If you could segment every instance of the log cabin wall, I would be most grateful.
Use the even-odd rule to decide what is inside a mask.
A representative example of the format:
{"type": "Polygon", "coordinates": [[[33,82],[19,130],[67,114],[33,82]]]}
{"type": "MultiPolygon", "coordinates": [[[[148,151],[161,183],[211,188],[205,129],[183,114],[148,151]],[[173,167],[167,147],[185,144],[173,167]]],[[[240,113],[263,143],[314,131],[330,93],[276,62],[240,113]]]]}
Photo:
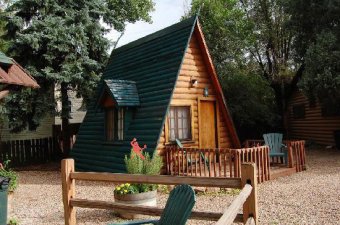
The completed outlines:
{"type": "MultiPolygon", "coordinates": [[[[216,91],[212,84],[210,75],[208,73],[207,67],[194,32],[190,41],[180,72],[170,104],[172,106],[191,106],[191,112],[192,116],[191,121],[191,129],[192,141],[181,143],[186,147],[191,147],[200,148],[199,132],[199,113],[198,108],[200,100],[205,100],[216,101],[217,143],[217,147],[222,148],[232,147],[231,137],[228,132],[227,127],[221,112],[221,106],[219,106],[215,95],[216,91]],[[196,79],[198,83],[196,87],[191,87],[190,82],[192,79],[196,79]],[[208,97],[203,97],[204,87],[208,87],[209,95],[208,97]]],[[[163,155],[165,147],[169,143],[168,136],[168,117],[167,117],[158,143],[157,150],[163,155]]]]}
{"type": "MultiPolygon", "coordinates": [[[[288,102],[287,113],[287,119],[288,137],[291,139],[301,139],[314,141],[315,143],[327,145],[335,145],[334,136],[334,130],[340,130],[340,116],[322,116],[322,110],[320,104],[317,103],[315,106],[310,106],[307,98],[299,91],[295,90],[292,95],[288,102]],[[294,116],[293,109],[294,105],[295,107],[304,106],[304,115],[294,116]]],[[[295,112],[298,114],[300,112],[295,112]]]]}

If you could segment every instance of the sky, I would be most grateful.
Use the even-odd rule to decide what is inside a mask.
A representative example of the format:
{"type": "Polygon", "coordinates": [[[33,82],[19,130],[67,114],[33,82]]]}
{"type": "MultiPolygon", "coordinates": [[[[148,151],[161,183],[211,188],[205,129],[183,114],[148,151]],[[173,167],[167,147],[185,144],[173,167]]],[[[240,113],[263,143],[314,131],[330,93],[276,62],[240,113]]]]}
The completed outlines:
{"type": "MultiPolygon", "coordinates": [[[[154,0],[155,6],[154,5],[155,10],[150,14],[152,17],[152,22],[151,24],[144,22],[137,22],[134,24],[128,24],[125,33],[119,41],[117,47],[121,46],[133,41],[162,29],[180,21],[180,19],[188,9],[190,6],[191,0],[154,0]]],[[[119,33],[115,31],[111,31],[106,37],[112,41],[116,41],[119,36],[119,33]]]]}

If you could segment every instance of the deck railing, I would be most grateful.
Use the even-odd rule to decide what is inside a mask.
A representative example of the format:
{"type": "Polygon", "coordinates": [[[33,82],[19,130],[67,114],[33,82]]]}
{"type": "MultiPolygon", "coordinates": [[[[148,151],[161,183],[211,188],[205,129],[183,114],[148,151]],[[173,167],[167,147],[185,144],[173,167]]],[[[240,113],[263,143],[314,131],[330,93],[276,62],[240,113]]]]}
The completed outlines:
{"type": "Polygon", "coordinates": [[[241,177],[241,164],[250,162],[256,164],[257,168],[257,175],[259,183],[270,179],[269,150],[267,146],[263,146],[239,149],[222,149],[218,148],[214,149],[184,148],[180,148],[176,146],[166,146],[166,165],[167,174],[171,175],[186,176],[220,177],[241,177]]]}
{"type": "Polygon", "coordinates": [[[63,159],[61,166],[62,191],[64,210],[65,225],[76,225],[76,207],[87,208],[118,210],[126,213],[131,212],[138,214],[157,216],[161,215],[163,210],[162,208],[147,206],[140,206],[128,205],[111,201],[103,201],[83,199],[76,198],[75,180],[100,181],[118,183],[139,183],[162,184],[168,185],[187,184],[194,186],[205,187],[236,188],[241,189],[239,196],[234,200],[230,206],[225,209],[223,213],[203,211],[193,211],[189,219],[194,219],[216,221],[218,225],[228,225],[234,222],[242,222],[246,223],[252,221],[255,225],[257,221],[258,210],[257,205],[257,188],[256,169],[255,165],[250,163],[241,165],[242,178],[217,178],[197,177],[161,176],[143,175],[121,174],[106,173],[84,172],[75,172],[74,159],[63,159]],[[243,205],[243,214],[239,214],[239,210],[243,205]]]}
{"type": "MultiPolygon", "coordinates": [[[[296,172],[300,172],[306,169],[306,160],[305,145],[305,141],[303,140],[283,140],[283,145],[284,143],[287,147],[288,155],[288,167],[291,168],[295,167],[296,168],[296,172]]],[[[246,147],[259,146],[264,145],[264,140],[247,140],[245,141],[245,145],[246,147]]],[[[281,157],[274,157],[274,162],[282,162],[280,158],[281,157]]]]}

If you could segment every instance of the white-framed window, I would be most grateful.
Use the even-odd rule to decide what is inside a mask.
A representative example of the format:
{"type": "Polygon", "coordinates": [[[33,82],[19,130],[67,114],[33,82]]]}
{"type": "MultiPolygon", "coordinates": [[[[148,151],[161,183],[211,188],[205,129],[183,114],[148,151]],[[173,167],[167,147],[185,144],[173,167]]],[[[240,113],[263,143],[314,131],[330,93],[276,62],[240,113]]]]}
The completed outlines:
{"type": "Polygon", "coordinates": [[[175,141],[175,139],[184,140],[191,140],[192,138],[191,125],[191,113],[190,106],[172,106],[170,107],[169,118],[169,140],[171,141],[175,141]]]}
{"type": "Polygon", "coordinates": [[[112,107],[113,108],[107,108],[105,111],[105,126],[106,140],[108,141],[123,140],[124,138],[124,109],[122,108],[117,109],[112,107]]]}

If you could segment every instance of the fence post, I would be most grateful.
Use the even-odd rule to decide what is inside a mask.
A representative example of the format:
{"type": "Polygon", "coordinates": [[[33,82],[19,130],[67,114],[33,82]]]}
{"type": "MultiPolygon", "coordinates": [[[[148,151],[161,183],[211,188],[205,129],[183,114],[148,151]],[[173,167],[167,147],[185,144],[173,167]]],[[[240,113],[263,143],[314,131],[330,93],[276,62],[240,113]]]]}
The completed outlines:
{"type": "Polygon", "coordinates": [[[70,173],[75,171],[74,166],[74,160],[72,159],[63,159],[61,163],[61,168],[62,188],[62,193],[64,208],[64,213],[65,225],[76,225],[76,209],[71,206],[70,203],[70,199],[75,197],[75,180],[70,178],[70,173]]]}
{"type": "Polygon", "coordinates": [[[256,167],[255,163],[245,163],[241,165],[241,174],[242,186],[243,188],[246,184],[250,184],[253,188],[252,191],[250,195],[247,199],[243,206],[243,219],[245,224],[248,219],[249,217],[253,217],[256,225],[258,222],[257,216],[258,214],[257,209],[258,211],[257,202],[257,182],[256,171],[256,167]]]}

